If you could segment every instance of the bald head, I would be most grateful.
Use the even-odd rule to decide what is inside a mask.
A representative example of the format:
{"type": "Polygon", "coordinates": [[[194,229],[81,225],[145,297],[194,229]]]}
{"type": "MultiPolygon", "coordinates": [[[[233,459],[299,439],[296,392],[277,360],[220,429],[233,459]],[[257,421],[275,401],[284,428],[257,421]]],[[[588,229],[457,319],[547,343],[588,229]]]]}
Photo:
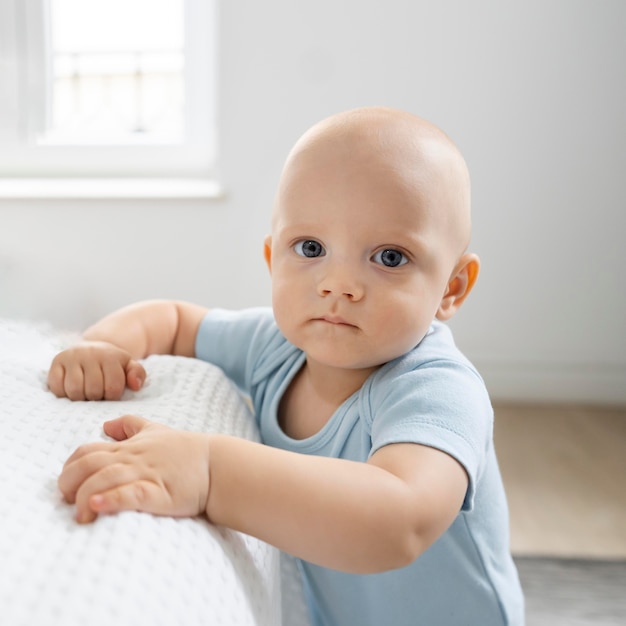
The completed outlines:
{"type": "Polygon", "coordinates": [[[347,176],[356,170],[369,179],[375,178],[392,191],[396,189],[415,196],[419,207],[446,230],[449,242],[458,255],[468,246],[470,235],[470,181],[465,161],[457,148],[445,133],[431,123],[407,112],[381,107],[365,107],[336,114],[314,125],[299,139],[288,156],[281,180],[275,211],[279,211],[281,194],[289,189],[294,180],[303,169],[324,168],[335,177],[347,176]]]}

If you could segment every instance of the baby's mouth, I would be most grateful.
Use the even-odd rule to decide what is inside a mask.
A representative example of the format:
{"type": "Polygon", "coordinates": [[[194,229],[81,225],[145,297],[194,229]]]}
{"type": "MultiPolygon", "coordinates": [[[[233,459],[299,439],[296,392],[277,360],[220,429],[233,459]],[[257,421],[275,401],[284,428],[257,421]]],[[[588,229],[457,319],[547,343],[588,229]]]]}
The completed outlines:
{"type": "Polygon", "coordinates": [[[356,328],[356,326],[343,318],[339,316],[329,315],[325,315],[315,319],[315,321],[320,321],[328,323],[334,325],[342,326],[346,326],[356,328]]]}

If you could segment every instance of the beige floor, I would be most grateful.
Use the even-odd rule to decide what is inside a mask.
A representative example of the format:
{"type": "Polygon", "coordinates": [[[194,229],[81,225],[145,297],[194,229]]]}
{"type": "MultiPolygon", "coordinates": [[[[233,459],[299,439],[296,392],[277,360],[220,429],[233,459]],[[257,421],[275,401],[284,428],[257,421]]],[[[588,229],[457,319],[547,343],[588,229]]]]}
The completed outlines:
{"type": "Polygon", "coordinates": [[[567,406],[540,406],[495,404],[496,421],[495,432],[496,447],[508,497],[511,516],[511,551],[517,555],[527,554],[593,558],[626,558],[626,409],[567,406]]]}

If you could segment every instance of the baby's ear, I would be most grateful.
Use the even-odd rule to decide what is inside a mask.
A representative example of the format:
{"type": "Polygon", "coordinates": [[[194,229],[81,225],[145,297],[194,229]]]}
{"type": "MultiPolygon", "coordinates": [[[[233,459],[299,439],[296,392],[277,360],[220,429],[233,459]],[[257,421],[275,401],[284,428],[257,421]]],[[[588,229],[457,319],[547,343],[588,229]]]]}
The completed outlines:
{"type": "Polygon", "coordinates": [[[454,270],[448,283],[447,288],[436,314],[436,318],[443,321],[450,319],[460,307],[472,289],[478,277],[480,266],[480,261],[477,255],[469,253],[462,256],[459,260],[454,270]]]}
{"type": "Polygon", "coordinates": [[[271,274],[271,235],[267,235],[264,241],[264,257],[271,274]]]}

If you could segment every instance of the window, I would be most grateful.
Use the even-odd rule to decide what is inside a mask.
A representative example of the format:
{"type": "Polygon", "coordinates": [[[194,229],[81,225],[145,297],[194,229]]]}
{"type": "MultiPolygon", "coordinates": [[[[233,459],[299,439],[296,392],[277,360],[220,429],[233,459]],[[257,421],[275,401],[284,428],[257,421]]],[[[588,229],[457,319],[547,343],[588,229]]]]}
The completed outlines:
{"type": "Polygon", "coordinates": [[[70,178],[113,179],[146,178],[162,182],[164,178],[176,180],[209,181],[215,172],[216,147],[215,76],[215,0],[0,0],[0,178],[64,180],[70,178]]]}

